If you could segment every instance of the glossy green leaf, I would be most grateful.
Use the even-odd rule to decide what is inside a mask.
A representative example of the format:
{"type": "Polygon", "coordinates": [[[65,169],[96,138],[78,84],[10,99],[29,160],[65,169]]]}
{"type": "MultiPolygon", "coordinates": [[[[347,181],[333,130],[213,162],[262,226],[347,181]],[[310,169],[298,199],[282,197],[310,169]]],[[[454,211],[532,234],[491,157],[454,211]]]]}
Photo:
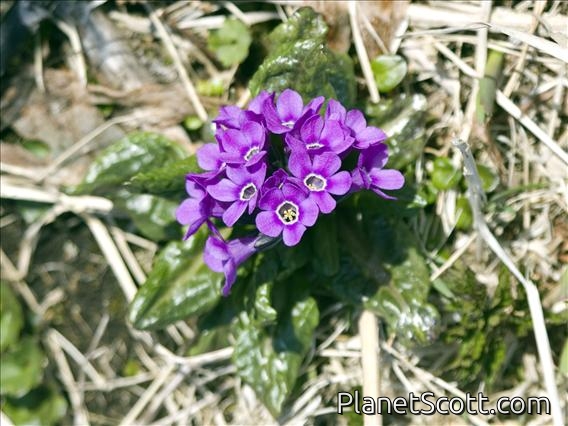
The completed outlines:
{"type": "Polygon", "coordinates": [[[389,147],[389,155],[388,168],[401,169],[412,163],[423,153],[423,149],[426,142],[425,126],[427,117],[427,102],[425,97],[419,93],[409,96],[402,94],[393,98],[383,99],[377,104],[367,104],[366,111],[370,125],[377,126],[384,130],[389,137],[386,142],[389,147]]]}
{"type": "Polygon", "coordinates": [[[180,146],[160,135],[144,132],[130,134],[102,151],[91,165],[83,181],[73,192],[78,193],[100,193],[123,184],[139,173],[163,166],[177,160],[182,159],[185,155],[180,146]]]}
{"type": "Polygon", "coordinates": [[[407,72],[407,65],[405,59],[398,55],[381,55],[371,61],[371,67],[378,89],[382,92],[389,92],[395,88],[404,78],[407,72]]]}
{"type": "Polygon", "coordinates": [[[226,67],[239,64],[245,60],[248,55],[249,49],[252,39],[248,28],[241,21],[231,18],[227,18],[224,22],[222,27],[218,30],[211,32],[208,38],[208,48],[215,53],[220,62],[226,67]]]}
{"type": "MultiPolygon", "coordinates": [[[[430,289],[429,271],[413,234],[398,218],[386,219],[366,209],[362,213],[363,219],[359,224],[351,222],[342,222],[342,246],[348,255],[352,258],[351,263],[359,270],[360,276],[353,272],[344,282],[344,292],[351,299],[361,299],[365,307],[381,316],[387,324],[391,333],[395,334],[408,345],[423,344],[429,343],[437,336],[439,325],[439,315],[436,309],[427,302],[430,289]],[[356,292],[366,291],[365,296],[358,296],[356,292]],[[374,285],[375,291],[369,294],[374,285]]],[[[340,271],[339,276],[348,277],[345,271],[340,271]]],[[[346,267],[343,261],[341,270],[346,267]]],[[[332,289],[335,281],[331,279],[332,289]]]]}
{"type": "Polygon", "coordinates": [[[41,387],[33,390],[21,398],[6,398],[1,410],[15,425],[38,426],[49,426],[58,424],[65,415],[67,408],[67,404],[66,400],[63,396],[51,389],[41,387]]]}
{"type": "Polygon", "coordinates": [[[130,307],[129,319],[138,329],[153,329],[162,328],[179,320],[185,319],[192,315],[199,315],[212,309],[217,303],[221,295],[221,286],[224,279],[223,274],[214,273],[203,263],[202,254],[204,243],[204,233],[198,233],[185,242],[171,242],[162,251],[156,260],[153,268],[146,281],[139,289],[130,307]]]}
{"type": "Polygon", "coordinates": [[[19,302],[8,284],[0,281],[0,353],[14,345],[19,339],[20,333],[24,324],[24,318],[21,306],[19,302]]]}
{"type": "Polygon", "coordinates": [[[440,190],[446,190],[455,187],[460,181],[462,177],[461,170],[453,166],[450,160],[444,157],[437,157],[434,161],[431,177],[432,182],[435,187],[440,190]]]}
{"type": "Polygon", "coordinates": [[[46,358],[35,340],[29,336],[20,340],[16,346],[10,350],[2,354],[2,374],[0,374],[0,394],[19,397],[25,394],[40,383],[43,375],[43,369],[46,362],[46,358]]]}
{"type": "Polygon", "coordinates": [[[290,284],[289,303],[285,304],[286,308],[278,312],[277,326],[265,329],[260,322],[254,320],[249,313],[243,311],[234,326],[235,342],[234,363],[241,378],[250,385],[272,414],[276,417],[280,414],[283,405],[296,381],[303,358],[312,343],[314,331],[319,321],[319,311],[315,300],[307,295],[305,282],[296,276],[294,282],[290,284]]]}
{"type": "Polygon", "coordinates": [[[256,290],[254,305],[255,310],[258,319],[262,321],[267,323],[272,322],[276,320],[277,314],[271,303],[271,294],[274,283],[272,282],[268,283],[265,283],[259,286],[256,290]]]}
{"type": "Polygon", "coordinates": [[[297,11],[285,22],[279,25],[269,36],[270,45],[273,49],[259,68],[250,81],[250,89],[254,96],[262,90],[280,92],[288,88],[298,91],[303,97],[307,101],[318,96],[337,99],[347,107],[351,107],[355,101],[356,85],[353,64],[348,55],[340,54],[331,51],[325,44],[325,39],[327,32],[327,27],[322,17],[310,8],[302,8],[297,11]]]}
{"type": "Polygon", "coordinates": [[[173,161],[162,167],[157,167],[147,171],[143,171],[135,175],[128,183],[127,188],[132,192],[139,192],[162,196],[184,194],[185,182],[185,175],[189,173],[200,173],[203,171],[198,167],[196,156],[192,156],[182,159],[173,161]]]}
{"type": "Polygon", "coordinates": [[[182,238],[181,228],[175,219],[175,213],[178,203],[158,196],[146,194],[132,194],[127,191],[119,191],[114,195],[115,203],[115,207],[128,215],[142,234],[146,237],[154,241],[173,240],[182,238]]]}

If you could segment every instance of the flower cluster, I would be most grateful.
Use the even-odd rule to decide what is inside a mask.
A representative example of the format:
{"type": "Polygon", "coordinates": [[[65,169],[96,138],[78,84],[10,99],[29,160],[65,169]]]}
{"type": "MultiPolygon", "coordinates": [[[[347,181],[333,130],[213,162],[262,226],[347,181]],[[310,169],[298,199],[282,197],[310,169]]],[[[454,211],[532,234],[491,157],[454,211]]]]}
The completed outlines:
{"type": "Polygon", "coordinates": [[[204,173],[186,175],[186,188],[189,198],[182,202],[177,211],[177,220],[188,227],[186,238],[195,233],[206,222],[212,232],[205,245],[204,261],[212,270],[224,273],[226,278],[223,294],[227,295],[236,278],[237,267],[254,253],[262,235],[282,239],[285,245],[292,246],[298,244],[307,228],[315,224],[320,214],[328,214],[335,209],[338,196],[365,189],[373,191],[383,198],[392,199],[384,190],[400,189],[405,180],[399,171],[384,169],[388,156],[385,133],[376,127],[368,126],[360,110],[347,110],[337,101],[330,98],[324,113],[320,114],[325,98],[317,97],[305,105],[297,92],[287,89],[276,98],[274,93],[262,92],[250,102],[248,109],[244,110],[235,106],[224,106],[214,121],[216,125],[216,143],[205,144],[197,153],[197,160],[204,173]],[[229,228],[238,222],[255,224],[261,235],[225,241],[215,227],[213,219],[221,220],[229,228]],[[353,154],[358,156],[357,166],[352,170],[341,170],[346,156],[353,154]]]}

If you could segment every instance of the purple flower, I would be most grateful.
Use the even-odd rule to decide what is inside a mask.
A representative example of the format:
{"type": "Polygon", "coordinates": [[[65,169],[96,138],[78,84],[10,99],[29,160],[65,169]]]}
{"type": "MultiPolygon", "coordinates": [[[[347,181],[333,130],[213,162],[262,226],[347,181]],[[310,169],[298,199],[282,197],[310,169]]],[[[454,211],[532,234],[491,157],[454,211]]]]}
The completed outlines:
{"type": "Polygon", "coordinates": [[[290,89],[286,89],[281,93],[276,102],[276,108],[272,99],[267,98],[264,104],[263,113],[265,117],[268,129],[274,133],[279,134],[290,132],[301,119],[307,116],[311,116],[317,113],[324,101],[324,97],[321,96],[314,99],[304,107],[302,98],[298,93],[290,89]]]}
{"type": "Polygon", "coordinates": [[[362,189],[370,189],[382,197],[388,199],[397,199],[386,194],[381,190],[393,190],[400,189],[404,184],[404,177],[400,171],[391,169],[383,169],[388,159],[388,149],[385,144],[381,143],[372,146],[361,152],[358,160],[357,167],[352,171],[353,189],[357,190],[362,189]]]}
{"type": "Polygon", "coordinates": [[[195,233],[208,218],[214,216],[219,216],[224,208],[206,192],[204,185],[197,181],[204,178],[198,175],[188,175],[186,178],[186,191],[190,197],[184,200],[176,210],[176,218],[179,223],[183,225],[189,225],[188,229],[185,235],[184,239],[188,238],[195,233]]]}
{"type": "Polygon", "coordinates": [[[283,169],[277,169],[271,176],[267,178],[263,185],[261,189],[261,195],[263,195],[270,190],[274,188],[280,189],[285,182],[289,179],[288,173],[283,169]]]}
{"type": "Polygon", "coordinates": [[[213,121],[216,125],[222,129],[241,129],[245,123],[251,121],[262,122],[262,118],[259,114],[252,111],[242,109],[233,105],[229,105],[220,108],[218,116],[213,121]]]}
{"type": "Polygon", "coordinates": [[[341,159],[335,154],[331,152],[326,152],[320,155],[316,155],[312,161],[307,153],[303,152],[293,152],[290,157],[288,166],[293,175],[300,181],[299,184],[305,186],[310,192],[309,197],[315,201],[322,213],[329,213],[335,209],[336,205],[336,201],[330,194],[343,195],[347,193],[351,187],[352,181],[350,174],[346,171],[337,172],[341,166],[341,159]]]}
{"type": "Polygon", "coordinates": [[[217,172],[221,170],[225,167],[226,163],[222,160],[221,155],[220,146],[216,143],[209,143],[203,145],[196,153],[198,165],[204,170],[213,172],[217,172]]]}
{"type": "Polygon", "coordinates": [[[320,116],[316,115],[309,118],[302,126],[299,133],[300,139],[290,134],[286,134],[286,142],[292,151],[306,151],[311,154],[318,154],[327,151],[331,151],[337,154],[341,154],[351,147],[353,143],[353,138],[344,130],[342,125],[337,121],[329,120],[325,121],[320,116]]]}
{"type": "Polygon", "coordinates": [[[250,166],[255,164],[263,158],[266,153],[264,149],[266,141],[266,132],[262,125],[251,121],[245,122],[240,130],[230,129],[220,132],[217,136],[222,151],[220,157],[224,163],[250,166]]]}
{"type": "Polygon", "coordinates": [[[203,258],[205,263],[212,271],[225,273],[225,283],[222,290],[223,296],[228,296],[232,286],[236,280],[237,272],[237,268],[251,256],[256,251],[255,244],[257,238],[251,237],[239,238],[225,242],[218,236],[210,236],[206,241],[203,258]]]}
{"type": "Polygon", "coordinates": [[[262,90],[256,97],[251,100],[248,106],[248,110],[253,112],[259,115],[263,115],[265,102],[269,99],[273,100],[275,94],[262,90]]]}
{"type": "Polygon", "coordinates": [[[367,126],[365,118],[362,112],[356,109],[348,111],[337,101],[331,98],[327,107],[325,116],[326,120],[333,120],[342,123],[350,132],[350,134],[355,140],[353,147],[359,149],[365,149],[371,146],[385,141],[387,137],[383,130],[372,126],[367,126]]]}
{"type": "Polygon", "coordinates": [[[313,226],[318,216],[318,208],[314,201],[308,197],[308,192],[291,183],[284,183],[281,188],[275,188],[269,191],[262,196],[259,202],[259,206],[263,211],[256,216],[256,225],[260,232],[271,237],[276,237],[282,234],[285,246],[293,246],[298,244],[307,227],[313,226]]]}
{"type": "Polygon", "coordinates": [[[258,163],[248,170],[243,167],[227,167],[226,172],[228,179],[222,179],[219,183],[207,187],[207,191],[217,200],[232,203],[223,214],[223,221],[229,227],[233,226],[242,215],[248,206],[248,213],[251,215],[257,204],[258,196],[261,187],[264,183],[267,167],[264,163],[258,163]]]}

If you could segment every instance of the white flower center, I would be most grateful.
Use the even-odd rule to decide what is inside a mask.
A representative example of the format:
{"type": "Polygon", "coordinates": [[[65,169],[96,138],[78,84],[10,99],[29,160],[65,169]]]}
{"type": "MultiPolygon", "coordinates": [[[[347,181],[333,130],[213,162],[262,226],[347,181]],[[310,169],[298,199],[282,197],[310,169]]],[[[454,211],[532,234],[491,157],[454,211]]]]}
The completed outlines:
{"type": "Polygon", "coordinates": [[[295,121],[289,120],[291,121],[282,122],[282,125],[288,128],[293,128],[293,127],[295,123],[295,121]]]}
{"type": "Polygon", "coordinates": [[[240,200],[243,201],[247,201],[249,200],[256,194],[257,190],[256,186],[252,183],[250,183],[245,186],[242,189],[240,193],[240,200]]]}
{"type": "Polygon", "coordinates": [[[299,218],[299,210],[297,205],[290,201],[285,201],[280,204],[276,210],[277,215],[284,225],[291,225],[297,222],[299,218]]]}
{"type": "Polygon", "coordinates": [[[260,151],[260,148],[256,146],[252,146],[245,155],[244,157],[245,161],[249,161],[252,157],[260,151]]]}
{"type": "Polygon", "coordinates": [[[306,147],[309,150],[314,149],[318,149],[324,146],[324,145],[318,142],[312,142],[314,143],[307,144],[306,147]]]}
{"type": "Polygon", "coordinates": [[[327,185],[327,180],[323,176],[311,173],[305,177],[304,182],[305,186],[311,191],[318,192],[324,191],[327,185]]]}

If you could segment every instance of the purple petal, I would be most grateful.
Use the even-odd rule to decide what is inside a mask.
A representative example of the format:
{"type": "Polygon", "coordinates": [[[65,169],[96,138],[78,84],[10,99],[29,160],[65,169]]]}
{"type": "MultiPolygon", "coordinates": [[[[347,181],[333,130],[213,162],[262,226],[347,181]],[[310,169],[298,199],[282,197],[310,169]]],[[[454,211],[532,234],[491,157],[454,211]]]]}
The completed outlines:
{"type": "Polygon", "coordinates": [[[226,127],[235,129],[239,129],[245,117],[244,112],[241,108],[233,105],[229,105],[220,108],[218,116],[212,121],[215,123],[226,127]]]}
{"type": "Polygon", "coordinates": [[[235,200],[239,198],[239,187],[234,183],[227,179],[222,179],[218,184],[209,186],[207,190],[210,195],[217,200],[230,202],[235,200]]]}
{"type": "Polygon", "coordinates": [[[207,240],[205,246],[203,254],[203,258],[204,262],[209,268],[215,272],[223,272],[223,266],[226,261],[229,257],[228,249],[225,243],[217,238],[210,236],[207,240]]]}
{"type": "Polygon", "coordinates": [[[325,96],[320,96],[313,99],[308,103],[304,109],[304,113],[308,113],[317,114],[319,111],[325,100],[325,96]]]}
{"type": "Polygon", "coordinates": [[[276,237],[280,235],[284,226],[282,222],[277,218],[276,214],[272,211],[264,211],[257,214],[255,222],[257,227],[260,232],[268,236],[272,237],[276,237]]]}
{"type": "Polygon", "coordinates": [[[228,227],[232,227],[238,220],[244,212],[247,206],[247,202],[239,201],[235,201],[223,214],[223,221],[228,227]]]}
{"type": "Polygon", "coordinates": [[[306,144],[306,143],[300,140],[289,133],[287,133],[285,137],[285,141],[287,146],[289,147],[292,152],[297,151],[307,151],[306,144]]]}
{"type": "Polygon", "coordinates": [[[322,131],[321,136],[321,140],[325,142],[330,149],[337,154],[341,153],[348,149],[353,143],[353,139],[346,134],[341,126],[339,122],[333,121],[327,121],[322,131]]]}
{"type": "Polygon", "coordinates": [[[233,284],[235,283],[237,275],[237,268],[234,261],[230,260],[225,264],[224,272],[225,278],[225,283],[222,289],[222,293],[224,297],[227,297],[230,293],[233,284]]]}
{"type": "Polygon", "coordinates": [[[325,116],[326,120],[334,120],[344,122],[346,115],[346,110],[341,103],[334,99],[330,99],[328,103],[325,116]]]}
{"type": "Polygon", "coordinates": [[[243,125],[241,130],[248,140],[247,145],[248,147],[253,146],[257,146],[261,149],[263,148],[265,143],[266,135],[265,131],[262,125],[256,122],[248,121],[243,125]]]}
{"type": "Polygon", "coordinates": [[[319,155],[314,156],[313,163],[313,171],[323,176],[330,176],[334,174],[341,166],[341,159],[335,154],[331,152],[326,152],[319,155]]]}
{"type": "Polygon", "coordinates": [[[319,142],[323,127],[324,127],[324,122],[322,118],[318,115],[314,115],[304,123],[300,131],[301,137],[303,141],[307,144],[319,142]]]}
{"type": "Polygon", "coordinates": [[[263,185],[261,189],[261,194],[265,194],[267,192],[271,189],[277,188],[279,189],[286,181],[289,177],[285,170],[281,169],[277,169],[271,176],[267,178],[263,185]]]}
{"type": "Polygon", "coordinates": [[[300,212],[299,221],[306,226],[313,226],[316,222],[319,210],[317,204],[311,198],[307,198],[300,203],[299,208],[300,212]]]}
{"type": "Polygon", "coordinates": [[[283,232],[283,241],[285,245],[290,247],[295,245],[299,243],[306,229],[306,227],[300,223],[296,223],[293,225],[284,227],[283,232]]]}
{"type": "Polygon", "coordinates": [[[290,181],[286,182],[282,187],[283,200],[284,199],[294,202],[295,204],[299,204],[303,200],[306,198],[309,193],[308,189],[304,187],[304,185],[300,183],[299,185],[295,184],[290,181]]]}
{"type": "Polygon", "coordinates": [[[275,210],[279,204],[280,204],[284,201],[284,197],[280,189],[275,188],[268,191],[263,195],[259,201],[259,207],[264,210],[275,210]]]}
{"type": "Polygon", "coordinates": [[[397,198],[386,194],[375,186],[372,186],[370,189],[378,195],[385,199],[392,200],[396,200],[397,198]]]}
{"type": "Polygon", "coordinates": [[[197,200],[192,198],[188,198],[182,202],[179,206],[176,211],[176,219],[179,223],[183,225],[187,225],[199,220],[203,217],[201,210],[200,200],[197,200]]]}
{"type": "Polygon", "coordinates": [[[381,169],[386,163],[388,159],[388,147],[383,143],[379,143],[381,144],[373,145],[361,152],[358,162],[358,166],[363,168],[369,171],[373,169],[381,169]]]}
{"type": "Polygon", "coordinates": [[[325,214],[329,213],[334,210],[336,206],[336,202],[334,198],[330,194],[326,192],[315,192],[311,194],[311,196],[317,205],[320,211],[325,214]]]}
{"type": "Polygon", "coordinates": [[[283,123],[288,122],[295,122],[300,116],[302,112],[303,108],[303,101],[300,95],[296,92],[290,89],[285,89],[280,95],[277,101],[276,106],[278,113],[280,118],[283,123]]]}
{"type": "Polygon", "coordinates": [[[249,110],[257,114],[263,114],[264,104],[269,98],[271,102],[274,96],[275,95],[263,90],[262,90],[256,97],[251,100],[248,106],[249,110]]]}
{"type": "Polygon", "coordinates": [[[267,128],[272,132],[276,134],[281,134],[289,132],[291,129],[288,127],[282,125],[282,122],[274,105],[271,99],[267,99],[264,104],[263,109],[263,113],[266,123],[267,128]]]}
{"type": "Polygon", "coordinates": [[[342,171],[329,178],[328,177],[326,190],[330,193],[336,195],[343,195],[348,192],[352,185],[352,178],[348,171],[342,171]]]}
{"type": "Polygon", "coordinates": [[[219,158],[220,152],[218,143],[209,143],[202,146],[196,153],[197,157],[198,165],[204,170],[218,170],[222,163],[219,158]]]}
{"type": "Polygon", "coordinates": [[[228,129],[221,133],[220,132],[218,139],[221,146],[222,151],[229,153],[240,153],[242,148],[250,146],[248,139],[245,136],[240,130],[228,129]]]}
{"type": "Polygon", "coordinates": [[[361,149],[367,148],[372,145],[384,142],[386,140],[387,136],[384,131],[378,128],[371,126],[366,128],[362,131],[356,134],[356,141],[355,147],[361,149]]]}
{"type": "Polygon", "coordinates": [[[366,128],[366,121],[364,116],[362,112],[358,110],[350,110],[347,114],[345,118],[345,124],[356,134],[362,131],[366,128]]]}
{"type": "Polygon", "coordinates": [[[292,152],[289,158],[288,167],[291,173],[296,177],[301,179],[305,177],[309,173],[311,169],[311,163],[308,153],[299,151],[301,152],[292,152]]]}
{"type": "Polygon", "coordinates": [[[371,184],[370,180],[366,173],[359,168],[354,169],[351,174],[352,180],[352,186],[351,190],[358,191],[364,189],[369,189],[371,184]]]}
{"type": "Polygon", "coordinates": [[[369,174],[371,179],[372,185],[378,188],[389,190],[396,190],[401,188],[404,184],[404,177],[400,171],[391,169],[382,170],[378,170],[374,169],[369,174]]]}

